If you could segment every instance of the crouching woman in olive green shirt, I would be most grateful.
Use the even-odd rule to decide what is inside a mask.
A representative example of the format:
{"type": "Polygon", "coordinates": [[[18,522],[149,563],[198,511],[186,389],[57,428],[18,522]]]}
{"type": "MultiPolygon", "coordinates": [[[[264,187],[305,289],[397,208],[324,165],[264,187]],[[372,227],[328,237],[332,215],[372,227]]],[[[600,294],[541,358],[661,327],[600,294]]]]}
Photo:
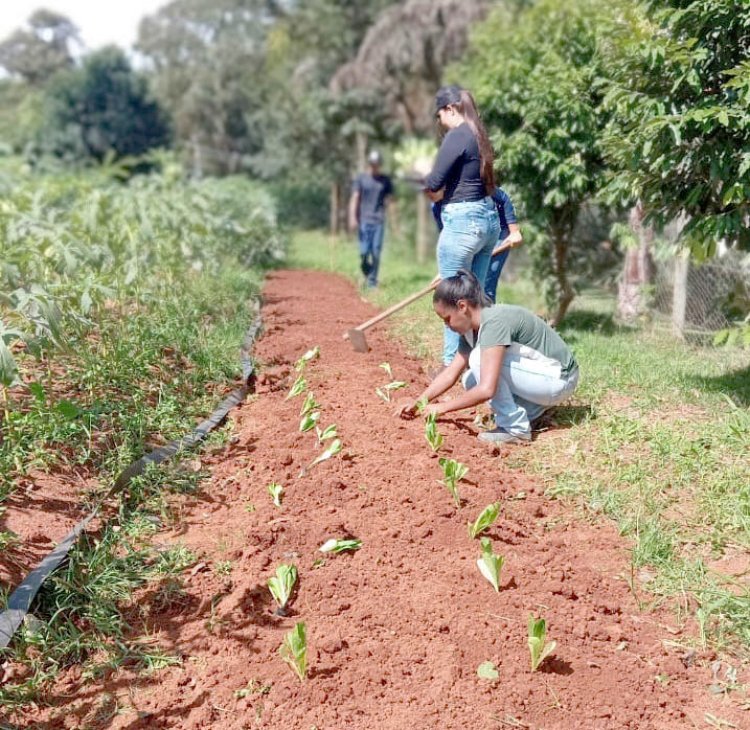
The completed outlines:
{"type": "MultiPolygon", "coordinates": [[[[443,279],[434,291],[433,306],[436,313],[448,327],[460,335],[459,350],[452,363],[439,373],[417,400],[427,401],[427,411],[438,415],[475,406],[488,400],[495,418],[496,428],[479,434],[479,440],[512,443],[531,440],[531,423],[550,407],[567,399],[575,391],[579,375],[578,366],[570,350],[558,334],[541,319],[523,307],[500,304],[493,306],[484,293],[478,279],[470,272],[461,269],[457,275],[443,279]],[[458,382],[462,375],[466,393],[449,401],[431,403],[458,382]]],[[[408,401],[401,404],[396,412],[403,417],[414,416],[418,401],[408,401]]]]}

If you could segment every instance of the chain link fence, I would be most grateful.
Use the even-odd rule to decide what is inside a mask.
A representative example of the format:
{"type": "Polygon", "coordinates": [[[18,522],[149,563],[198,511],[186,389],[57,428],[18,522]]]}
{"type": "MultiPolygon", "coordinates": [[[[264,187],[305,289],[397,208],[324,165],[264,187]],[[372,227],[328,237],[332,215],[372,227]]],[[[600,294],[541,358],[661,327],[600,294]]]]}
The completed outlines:
{"type": "Polygon", "coordinates": [[[716,332],[727,328],[744,319],[750,310],[750,255],[728,250],[725,254],[698,265],[682,255],[655,262],[651,311],[655,322],[669,328],[679,337],[712,337],[716,332]]]}

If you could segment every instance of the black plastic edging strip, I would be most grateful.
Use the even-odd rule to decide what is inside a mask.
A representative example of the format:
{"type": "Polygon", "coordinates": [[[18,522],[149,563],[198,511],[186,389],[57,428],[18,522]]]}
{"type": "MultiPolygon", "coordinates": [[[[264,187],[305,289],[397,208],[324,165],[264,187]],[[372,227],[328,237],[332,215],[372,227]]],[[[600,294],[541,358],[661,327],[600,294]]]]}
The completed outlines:
{"type": "Polygon", "coordinates": [[[254,321],[244,337],[241,353],[241,360],[244,385],[231,392],[208,417],[189,433],[145,455],[125,468],[116,479],[112,486],[86,517],[79,521],[68,534],[15,589],[9,598],[6,609],[0,615],[0,649],[6,648],[25,618],[34,599],[45,580],[65,559],[80,535],[96,515],[102,504],[113,494],[123,490],[134,477],[141,475],[149,464],[159,464],[179,453],[193,447],[219,426],[233,408],[244,401],[251,387],[254,365],[250,356],[250,351],[261,327],[259,308],[256,302],[254,321]]]}

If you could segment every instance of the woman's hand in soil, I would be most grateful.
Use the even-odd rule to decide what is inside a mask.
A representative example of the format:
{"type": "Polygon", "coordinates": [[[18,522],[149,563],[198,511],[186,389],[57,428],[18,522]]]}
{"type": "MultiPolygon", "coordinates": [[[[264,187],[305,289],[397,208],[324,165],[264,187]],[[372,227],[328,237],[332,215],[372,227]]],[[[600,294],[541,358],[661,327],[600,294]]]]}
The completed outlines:
{"type": "Polygon", "coordinates": [[[442,415],[443,410],[438,403],[435,403],[426,405],[423,411],[422,415],[425,417],[432,415],[437,416],[435,417],[442,415]]]}
{"type": "Polygon", "coordinates": [[[418,402],[412,398],[404,398],[397,402],[394,414],[405,419],[411,419],[415,417],[418,409],[417,406],[418,402]]]}

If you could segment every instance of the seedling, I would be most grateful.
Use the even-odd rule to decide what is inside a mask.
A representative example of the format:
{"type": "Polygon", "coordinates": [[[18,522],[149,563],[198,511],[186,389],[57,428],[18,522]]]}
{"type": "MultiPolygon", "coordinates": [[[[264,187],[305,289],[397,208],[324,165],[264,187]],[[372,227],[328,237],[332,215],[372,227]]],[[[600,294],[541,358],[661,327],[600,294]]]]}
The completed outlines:
{"type": "Polygon", "coordinates": [[[354,551],[360,549],[362,544],[361,540],[357,539],[339,539],[333,538],[326,541],[319,549],[320,552],[327,553],[340,553],[346,551],[354,551]]]}
{"type": "Polygon", "coordinates": [[[337,428],[336,424],[332,424],[322,430],[316,427],[316,432],[319,444],[321,444],[325,441],[337,437],[337,428]]]}
{"type": "Polygon", "coordinates": [[[501,503],[497,502],[486,506],[473,523],[468,523],[468,528],[469,536],[474,539],[492,526],[497,519],[500,509],[501,503]]]}
{"type": "Polygon", "coordinates": [[[492,585],[496,592],[499,592],[499,585],[500,575],[504,562],[504,557],[494,554],[492,550],[492,545],[489,538],[484,537],[481,539],[482,551],[482,555],[477,561],[477,565],[481,573],[492,585]]]}
{"type": "Polygon", "coordinates": [[[293,565],[282,564],[277,567],[275,576],[268,579],[268,587],[274,599],[278,605],[277,613],[280,615],[285,615],[285,608],[291,596],[297,581],[298,573],[297,568],[293,565]]]}
{"type": "Polygon", "coordinates": [[[389,378],[393,378],[392,370],[390,365],[388,362],[384,362],[379,365],[380,369],[381,368],[385,371],[389,378]]]}
{"type": "Polygon", "coordinates": [[[242,699],[254,695],[267,695],[272,689],[272,684],[265,685],[259,681],[252,678],[243,689],[235,690],[234,694],[235,698],[242,699]]]}
{"type": "Polygon", "coordinates": [[[299,395],[306,390],[307,386],[307,382],[303,375],[299,375],[294,382],[290,390],[285,399],[288,400],[299,395]]]}
{"type": "Polygon", "coordinates": [[[313,392],[308,392],[307,394],[300,413],[300,416],[303,417],[312,411],[320,408],[320,404],[316,402],[313,392]]]}
{"type": "Polygon", "coordinates": [[[499,679],[499,674],[496,667],[492,661],[484,661],[477,669],[477,674],[480,678],[495,681],[499,679]]]}
{"type": "Polygon", "coordinates": [[[316,425],[320,418],[320,411],[311,411],[303,416],[300,422],[299,428],[300,432],[306,432],[312,430],[316,425]]]}
{"type": "Polygon", "coordinates": [[[282,645],[279,648],[279,653],[281,657],[292,669],[301,681],[305,680],[307,672],[307,653],[306,628],[304,622],[298,622],[292,630],[285,635],[282,645]]]}
{"type": "Polygon", "coordinates": [[[436,420],[436,416],[434,413],[430,413],[426,418],[425,429],[425,437],[433,452],[437,452],[443,442],[443,437],[437,427],[436,420]]]}
{"type": "Polygon", "coordinates": [[[443,471],[444,477],[441,483],[446,487],[452,496],[457,507],[460,507],[461,501],[458,489],[457,484],[468,472],[468,468],[456,460],[443,457],[439,458],[439,464],[443,471]]]}
{"type": "Polygon", "coordinates": [[[531,658],[531,670],[535,671],[542,663],[554,650],[556,646],[555,640],[546,644],[546,621],[542,618],[536,619],[530,614],[528,624],[528,642],[531,658]]]}
{"type": "Polygon", "coordinates": [[[407,387],[407,383],[403,381],[393,381],[383,386],[375,389],[376,394],[387,403],[391,403],[391,392],[407,387]]]}
{"type": "Polygon", "coordinates": [[[299,372],[303,370],[306,366],[308,362],[318,358],[320,355],[320,350],[319,346],[315,346],[315,347],[309,350],[302,355],[295,363],[295,369],[299,372]]]}
{"type": "Polygon", "coordinates": [[[309,469],[317,464],[327,460],[339,453],[342,449],[341,439],[335,438],[327,448],[308,465],[301,470],[299,475],[300,479],[307,471],[309,469]]]}
{"type": "Polygon", "coordinates": [[[421,415],[424,411],[428,403],[428,399],[425,397],[421,397],[423,398],[418,399],[415,405],[415,407],[417,414],[421,415]]]}
{"type": "Polygon", "coordinates": [[[269,484],[267,488],[275,506],[280,508],[282,505],[281,499],[282,501],[283,487],[279,484],[274,482],[269,484]]]}

